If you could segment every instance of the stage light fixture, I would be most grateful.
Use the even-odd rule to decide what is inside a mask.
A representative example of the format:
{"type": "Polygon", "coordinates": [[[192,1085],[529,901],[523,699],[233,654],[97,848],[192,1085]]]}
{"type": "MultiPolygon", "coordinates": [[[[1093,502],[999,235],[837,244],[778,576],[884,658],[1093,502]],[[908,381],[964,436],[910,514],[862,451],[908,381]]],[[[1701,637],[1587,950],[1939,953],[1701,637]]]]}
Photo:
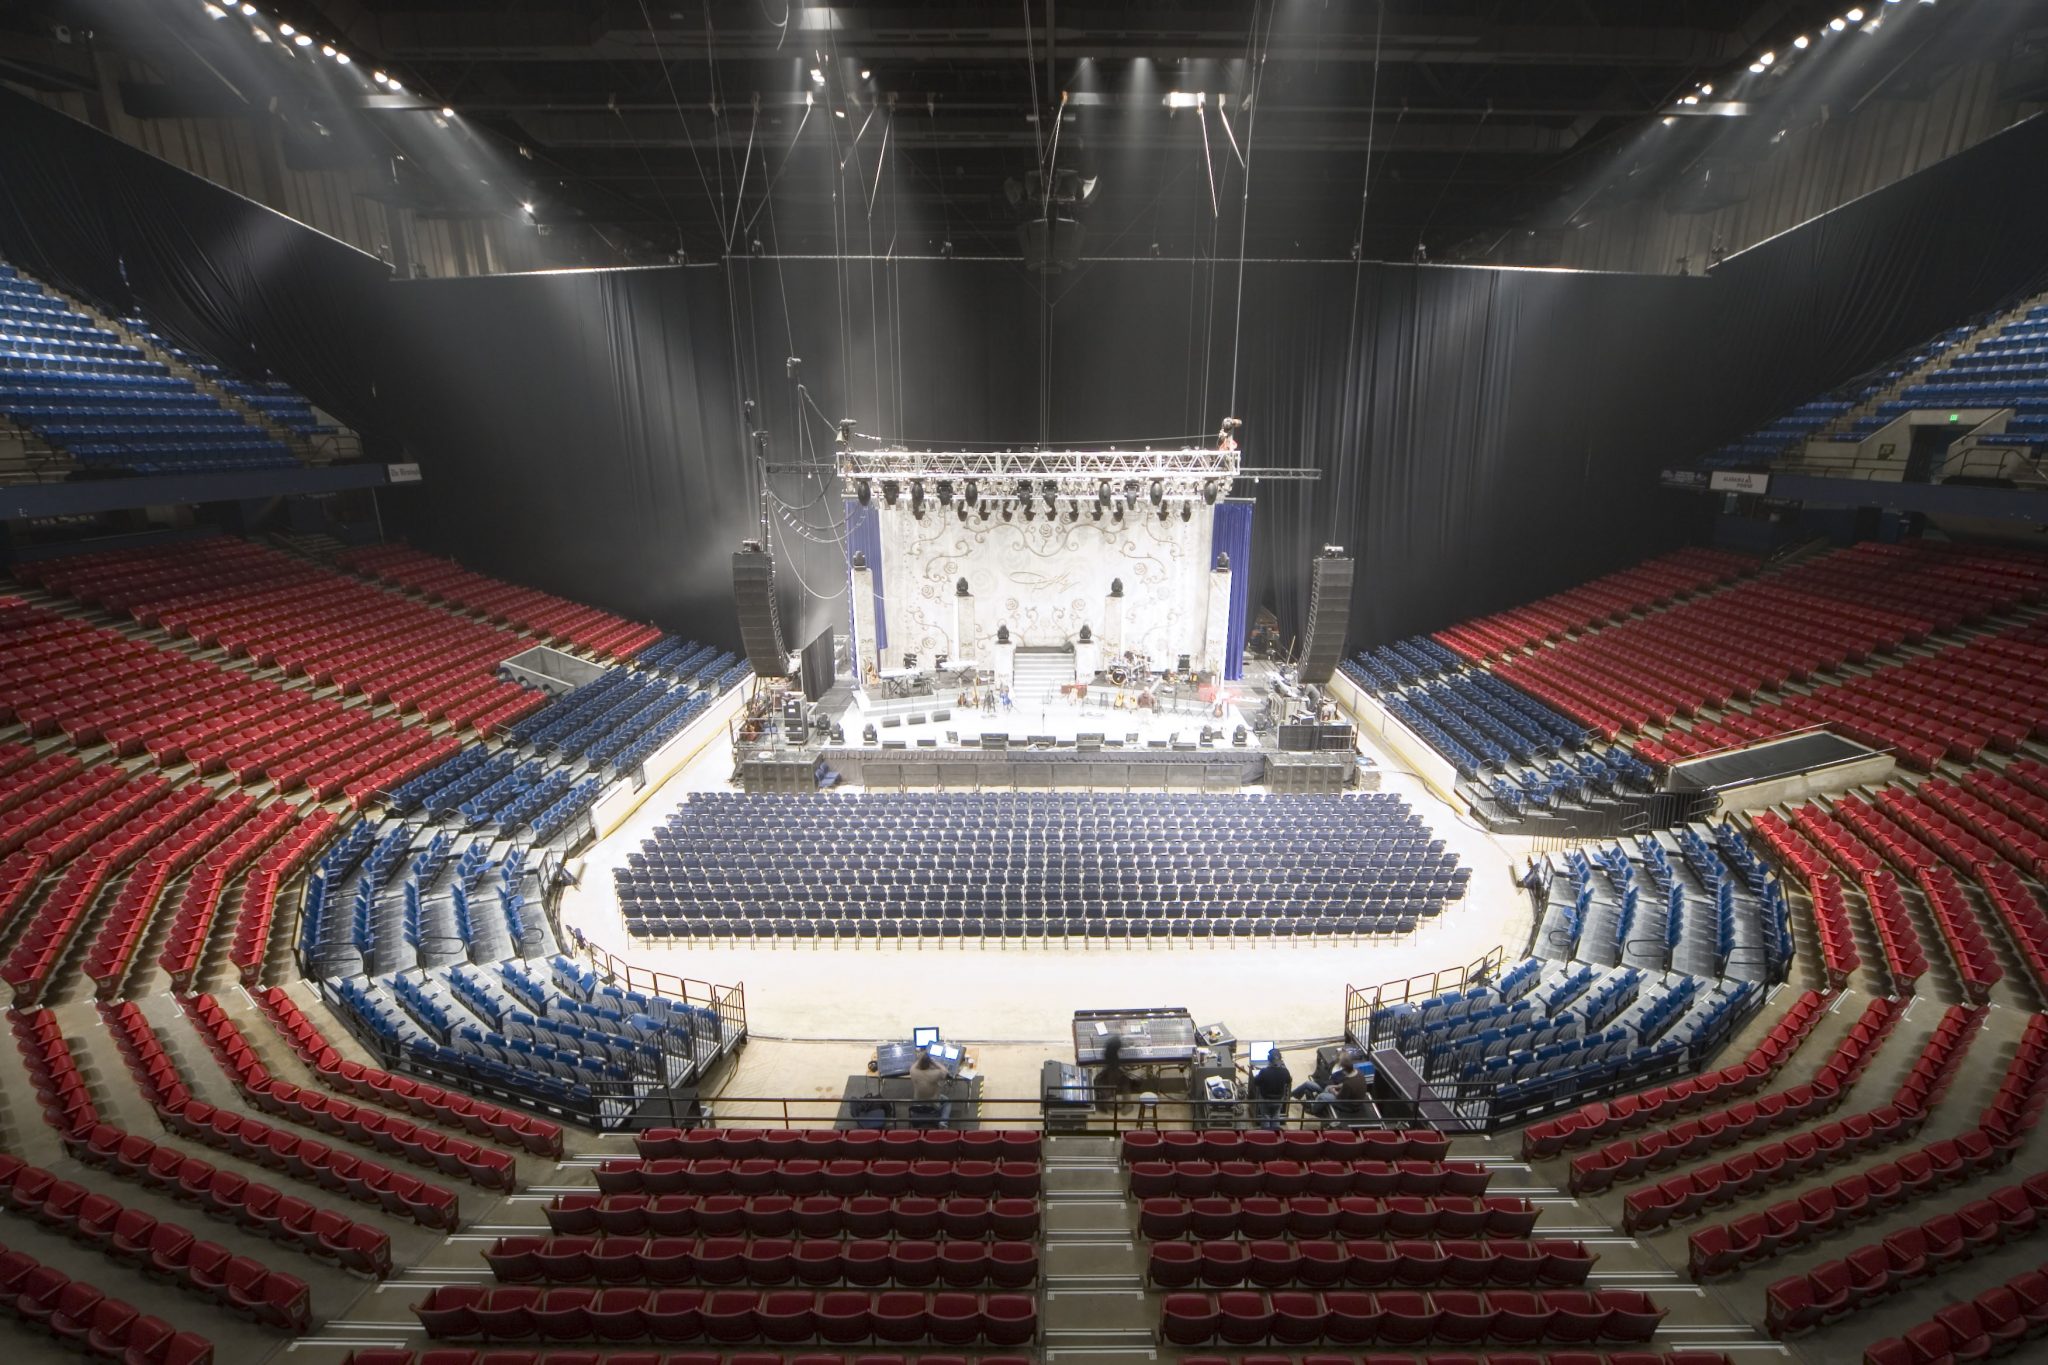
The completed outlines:
{"type": "Polygon", "coordinates": [[[1688,106],[1697,105],[1699,101],[1699,97],[1695,94],[1690,94],[1682,98],[1681,103],[1688,106]]]}
{"type": "Polygon", "coordinates": [[[1703,83],[1699,88],[1701,95],[1712,96],[1714,87],[1709,83],[1703,83]]]}
{"type": "Polygon", "coordinates": [[[268,32],[260,28],[252,27],[252,35],[258,42],[267,44],[273,41],[268,32]]]}
{"type": "Polygon", "coordinates": [[[535,213],[535,205],[530,201],[521,201],[520,206],[521,210],[530,217],[535,213]]]}
{"type": "Polygon", "coordinates": [[[921,518],[926,497],[925,482],[921,479],[913,479],[910,486],[910,501],[913,512],[921,518]]]}
{"type": "Polygon", "coordinates": [[[1845,14],[1845,18],[1851,22],[1861,22],[1865,16],[1864,10],[1859,7],[1848,9],[1845,14]]]}
{"type": "Polygon", "coordinates": [[[1027,498],[1021,504],[1023,517],[1026,522],[1034,521],[1036,514],[1035,504],[1027,498]]]}
{"type": "Polygon", "coordinates": [[[440,112],[442,118],[447,119],[451,119],[455,117],[455,111],[450,107],[444,106],[440,112]]]}
{"type": "Polygon", "coordinates": [[[373,80],[380,86],[388,84],[389,79],[387,73],[381,71],[373,71],[372,76],[373,80]]]}
{"type": "Polygon", "coordinates": [[[1003,505],[1001,511],[1002,520],[1007,523],[1013,520],[1013,505],[1007,501],[1003,505]]]}
{"type": "Polygon", "coordinates": [[[399,94],[405,93],[404,88],[398,79],[394,78],[390,80],[388,88],[392,93],[399,94]]]}
{"type": "Polygon", "coordinates": [[[810,70],[810,77],[816,85],[823,86],[825,82],[824,74],[820,68],[815,67],[810,70]]]}
{"type": "Polygon", "coordinates": [[[308,34],[300,33],[294,39],[295,45],[301,48],[311,47],[313,40],[308,34]]]}
{"type": "Polygon", "coordinates": [[[984,504],[979,507],[979,516],[981,521],[985,523],[991,519],[992,508],[988,505],[984,504]]]}
{"type": "Polygon", "coordinates": [[[1204,480],[1201,491],[1203,502],[1207,505],[1214,505],[1219,495],[1219,486],[1215,479],[1204,480]]]}
{"type": "Polygon", "coordinates": [[[1164,495],[1164,486],[1162,480],[1156,478],[1150,481],[1148,492],[1148,498],[1152,505],[1156,507],[1163,505],[1164,495]]]}
{"type": "Polygon", "coordinates": [[[1805,50],[1810,46],[1811,40],[1807,35],[1802,34],[1796,37],[1793,41],[1793,46],[1799,50],[1805,50]]]}
{"type": "Polygon", "coordinates": [[[871,78],[871,70],[867,68],[862,68],[860,72],[860,78],[866,80],[871,78]]]}
{"type": "Polygon", "coordinates": [[[968,521],[969,511],[966,505],[963,503],[956,505],[955,510],[958,521],[964,524],[968,521]]]}
{"type": "Polygon", "coordinates": [[[971,506],[977,504],[979,499],[978,481],[970,479],[965,482],[964,498],[967,505],[971,506]]]}
{"type": "Polygon", "coordinates": [[[1096,499],[1098,510],[1107,509],[1111,497],[1109,480],[1099,480],[1096,499]]]}
{"type": "Polygon", "coordinates": [[[337,52],[334,59],[338,65],[346,66],[351,64],[352,59],[346,52],[337,52]]]}
{"type": "Polygon", "coordinates": [[[292,25],[288,23],[283,23],[279,25],[279,32],[286,37],[294,36],[296,31],[292,25]]]}
{"type": "Polygon", "coordinates": [[[872,494],[872,485],[869,479],[863,478],[856,481],[855,487],[856,499],[859,505],[864,507],[870,505],[872,494]]]}
{"type": "Polygon", "coordinates": [[[332,58],[336,55],[336,49],[330,44],[323,44],[321,50],[322,55],[332,58]]]}
{"type": "Polygon", "coordinates": [[[1828,26],[1831,31],[1840,33],[1845,30],[1847,26],[1847,22],[1844,18],[1838,17],[1830,21],[1828,26]]]}
{"type": "Polygon", "coordinates": [[[219,20],[228,17],[226,11],[216,4],[209,3],[204,6],[205,13],[212,19],[219,20]]]}
{"type": "Polygon", "coordinates": [[[949,506],[953,503],[954,491],[954,486],[951,480],[941,478],[936,485],[936,491],[938,500],[941,506],[949,506]]]}
{"type": "MultiPolygon", "coordinates": [[[[1759,62],[1752,62],[1747,69],[1753,74],[1761,74],[1766,68],[1759,62]]],[[[1669,124],[1672,120],[1666,118],[1665,122],[1669,124]]]]}
{"type": "Polygon", "coordinates": [[[1079,521],[1079,508],[1078,504],[1070,501],[1067,510],[1067,519],[1070,524],[1079,521]]]}
{"type": "Polygon", "coordinates": [[[1184,501],[1181,505],[1181,518],[1183,522],[1189,522],[1192,518],[1192,504],[1184,501]]]}
{"type": "Polygon", "coordinates": [[[892,479],[885,479],[881,485],[884,501],[888,506],[893,507],[897,505],[901,491],[899,483],[892,479]]]}
{"type": "Polygon", "coordinates": [[[242,15],[246,17],[253,17],[258,13],[255,4],[243,3],[240,8],[242,15]]]}

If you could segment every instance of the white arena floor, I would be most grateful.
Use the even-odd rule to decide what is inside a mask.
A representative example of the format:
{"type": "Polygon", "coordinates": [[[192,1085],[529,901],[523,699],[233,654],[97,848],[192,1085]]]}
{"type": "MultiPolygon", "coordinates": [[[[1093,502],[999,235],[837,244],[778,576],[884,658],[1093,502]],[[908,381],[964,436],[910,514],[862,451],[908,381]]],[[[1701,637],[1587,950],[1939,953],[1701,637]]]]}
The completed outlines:
{"type": "Polygon", "coordinates": [[[774,1039],[860,1044],[906,1036],[913,1025],[938,1024],[949,1038],[1029,1044],[1036,1056],[1071,1051],[1071,1015],[1080,1008],[1186,1006],[1200,1022],[1223,1021],[1241,1038],[1326,1039],[1342,1032],[1345,990],[1471,962],[1499,945],[1512,958],[1524,951],[1530,927],[1529,899],[1516,883],[1527,841],[1496,837],[1466,822],[1385,751],[1368,748],[1383,773],[1383,789],[1399,792],[1474,871],[1467,897],[1438,920],[1403,940],[1287,942],[1117,945],[934,946],[914,940],[862,946],[653,944],[628,938],[619,911],[611,875],[690,791],[726,789],[731,767],[729,749],[715,744],[650,797],[619,829],[580,859],[579,884],[566,889],[561,921],[635,965],[745,989],[750,1032],[758,1042],[774,1039]]]}

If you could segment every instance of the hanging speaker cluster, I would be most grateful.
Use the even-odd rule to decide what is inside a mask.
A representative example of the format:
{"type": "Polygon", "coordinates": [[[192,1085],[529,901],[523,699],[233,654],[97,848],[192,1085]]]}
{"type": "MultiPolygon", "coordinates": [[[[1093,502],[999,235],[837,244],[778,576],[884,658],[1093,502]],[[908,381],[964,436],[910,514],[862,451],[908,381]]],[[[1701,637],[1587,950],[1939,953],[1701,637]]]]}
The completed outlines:
{"type": "Polygon", "coordinates": [[[744,652],[757,677],[788,677],[788,654],[781,636],[775,587],[773,557],[758,541],[746,541],[733,557],[734,592],[744,652]]]}
{"type": "Polygon", "coordinates": [[[1309,609],[1303,639],[1299,681],[1318,685],[1328,683],[1342,657],[1347,633],[1355,564],[1339,547],[1327,546],[1312,563],[1309,609]]]}

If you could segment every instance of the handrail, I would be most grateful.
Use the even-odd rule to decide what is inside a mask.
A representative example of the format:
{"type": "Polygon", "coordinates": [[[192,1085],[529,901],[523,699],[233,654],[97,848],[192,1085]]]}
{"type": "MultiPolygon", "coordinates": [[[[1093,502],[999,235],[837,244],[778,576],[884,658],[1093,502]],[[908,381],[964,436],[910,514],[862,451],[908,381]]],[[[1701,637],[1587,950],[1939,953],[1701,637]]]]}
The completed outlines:
{"type": "Polygon", "coordinates": [[[729,1037],[744,1037],[747,1028],[744,983],[722,985],[637,966],[609,952],[572,926],[569,931],[571,944],[576,954],[586,957],[593,971],[607,984],[615,984],[632,991],[716,1010],[729,1037]]]}
{"type": "Polygon", "coordinates": [[[1446,989],[1481,982],[1496,974],[1505,961],[1505,948],[1498,945],[1468,964],[1381,983],[1366,990],[1346,984],[1346,1036],[1361,1048],[1369,1043],[1369,1031],[1363,1027],[1374,1009],[1384,1004],[1401,1003],[1442,993],[1446,989]]]}

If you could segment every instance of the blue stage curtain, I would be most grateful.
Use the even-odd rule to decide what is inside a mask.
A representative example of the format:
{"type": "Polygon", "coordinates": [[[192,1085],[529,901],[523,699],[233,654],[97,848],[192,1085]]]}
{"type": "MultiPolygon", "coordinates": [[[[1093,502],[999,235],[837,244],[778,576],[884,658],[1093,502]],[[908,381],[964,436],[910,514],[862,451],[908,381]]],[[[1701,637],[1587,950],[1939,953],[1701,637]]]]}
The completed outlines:
{"type": "Polygon", "coordinates": [[[1242,677],[1246,638],[1250,580],[1252,523],[1255,504],[1251,500],[1231,500],[1220,501],[1214,508],[1212,527],[1211,565],[1218,554],[1228,554],[1232,577],[1223,679],[1234,682],[1242,677]]]}
{"type": "Polygon", "coordinates": [[[865,555],[871,573],[877,638],[873,643],[878,656],[888,645],[885,605],[885,595],[878,511],[873,505],[863,506],[856,500],[848,498],[845,502],[849,617],[849,635],[858,639],[857,605],[851,591],[852,556],[857,553],[865,555]]]}

